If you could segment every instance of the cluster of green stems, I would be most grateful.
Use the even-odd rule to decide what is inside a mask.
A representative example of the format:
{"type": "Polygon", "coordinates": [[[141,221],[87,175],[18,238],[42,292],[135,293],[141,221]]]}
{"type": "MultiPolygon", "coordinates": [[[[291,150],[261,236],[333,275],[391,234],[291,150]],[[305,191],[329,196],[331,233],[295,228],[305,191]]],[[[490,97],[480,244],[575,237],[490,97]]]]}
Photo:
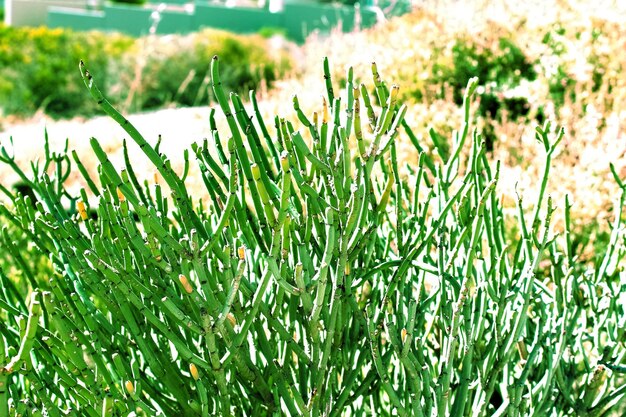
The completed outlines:
{"type": "MultiPolygon", "coordinates": [[[[590,270],[577,259],[570,231],[569,200],[564,200],[565,233],[554,235],[551,223],[556,205],[546,193],[551,159],[565,132],[544,125],[535,132],[547,155],[537,200],[529,207],[518,197],[517,235],[513,237],[496,193],[500,166],[490,163],[479,134],[471,129],[470,104],[479,80],[470,79],[465,94],[463,128],[454,135],[449,156],[444,139],[431,129],[430,145],[416,135],[404,119],[408,107],[398,103],[398,85],[387,86],[372,64],[373,88],[359,83],[349,68],[344,87],[335,95],[328,62],[324,60],[325,93],[321,110],[308,116],[294,95],[293,106],[302,131],[287,119],[276,117],[268,129],[253,92],[248,109],[240,96],[223,92],[216,56],[211,63],[212,90],[229,130],[218,132],[214,109],[210,113],[211,137],[185,153],[183,173],[177,174],[157,143],[154,147],[103,96],[82,61],[79,71],[94,100],[118,123],[152,163],[165,184],[139,181],[123,142],[124,169],[118,171],[96,138],[90,142],[99,163],[95,177],[74,152],[52,153],[46,145],[44,165],[33,162],[28,176],[3,146],[0,160],[13,168],[37,196],[37,201],[0,186],[13,204],[0,206],[0,214],[50,258],[55,272],[45,283],[30,279],[30,295],[24,294],[6,274],[1,272],[0,316],[0,415],[111,416],[133,413],[150,416],[267,415],[339,416],[344,415],[455,416],[606,415],[617,410],[626,390],[624,377],[626,313],[622,212],[626,187],[615,173],[620,189],[610,243],[598,266],[590,270]],[[401,133],[413,143],[419,156],[417,166],[400,167],[397,142],[401,133]],[[185,184],[194,156],[206,189],[206,199],[190,195],[185,184]],[[64,189],[73,165],[80,171],[83,187],[77,196],[64,189]]],[[[21,256],[5,237],[2,245],[21,256]]]]}

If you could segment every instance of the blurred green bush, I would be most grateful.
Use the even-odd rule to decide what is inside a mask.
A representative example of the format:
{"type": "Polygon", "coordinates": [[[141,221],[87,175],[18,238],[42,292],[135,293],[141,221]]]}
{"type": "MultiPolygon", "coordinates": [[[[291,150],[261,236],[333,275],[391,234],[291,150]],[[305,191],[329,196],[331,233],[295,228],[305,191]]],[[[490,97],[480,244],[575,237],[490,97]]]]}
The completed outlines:
{"type": "MultiPolygon", "coordinates": [[[[48,280],[54,271],[49,258],[31,240],[32,236],[25,233],[20,223],[2,206],[0,210],[0,223],[2,227],[0,233],[0,264],[3,268],[0,272],[0,280],[4,293],[15,291],[26,295],[32,288],[40,287],[48,289],[48,280]]],[[[18,195],[26,189],[34,198],[31,188],[23,188],[19,190],[10,190],[2,187],[2,193],[8,192],[5,196],[18,195]]],[[[21,199],[20,202],[32,202],[33,199],[27,200],[21,199]]],[[[2,202],[6,197],[2,195],[2,202]]]]}
{"type": "Polygon", "coordinates": [[[87,100],[88,96],[75,81],[76,64],[81,58],[89,61],[93,67],[103,71],[105,84],[110,86],[113,82],[112,75],[108,70],[109,62],[117,60],[132,47],[134,41],[130,38],[122,35],[93,32],[87,33],[75,33],[69,30],[41,28],[15,28],[0,24],[0,106],[5,114],[30,115],[41,108],[52,116],[62,116],[79,112],[90,114],[96,107],[87,100]]]}
{"type": "Polygon", "coordinates": [[[291,67],[287,53],[270,51],[267,41],[259,35],[249,36],[232,34],[224,31],[206,29],[193,34],[182,36],[147,37],[138,40],[136,44],[138,50],[136,54],[126,54],[121,64],[120,74],[135,74],[134,78],[122,77],[115,91],[121,96],[114,97],[117,102],[126,103],[126,110],[135,111],[162,107],[171,103],[187,106],[206,104],[210,97],[206,97],[210,88],[208,73],[211,57],[216,54],[223,57],[229,64],[224,67],[223,84],[229,89],[245,95],[251,89],[256,89],[268,86],[291,67]]]}
{"type": "Polygon", "coordinates": [[[478,77],[486,88],[481,97],[481,104],[479,110],[480,116],[489,116],[494,119],[500,116],[501,110],[506,109],[510,118],[514,120],[528,113],[529,108],[526,98],[520,97],[504,97],[503,93],[511,90],[518,86],[523,80],[531,81],[535,80],[537,76],[532,63],[512,40],[506,37],[500,37],[496,45],[489,47],[484,46],[470,38],[459,37],[452,46],[450,62],[436,63],[433,69],[433,80],[441,85],[452,88],[454,102],[459,106],[463,100],[463,90],[468,80],[474,76],[478,77]]]}
{"type": "Polygon", "coordinates": [[[207,103],[207,71],[211,56],[217,53],[227,58],[231,65],[224,71],[226,88],[246,93],[248,89],[270,84],[283,72],[290,68],[289,59],[285,53],[271,51],[266,41],[261,36],[240,36],[221,31],[208,30],[185,36],[148,37],[136,39],[120,34],[96,32],[74,32],[66,29],[34,28],[15,28],[0,24],[0,114],[28,116],[40,110],[54,117],[70,117],[78,114],[89,115],[96,111],[95,104],[88,100],[86,91],[75,81],[76,64],[82,59],[101,75],[102,82],[115,100],[126,104],[126,110],[138,111],[160,107],[168,104],[197,105],[207,103]]]}
{"type": "Polygon", "coordinates": [[[136,5],[140,5],[145,4],[147,0],[113,0],[114,3],[132,4],[136,5]]]}

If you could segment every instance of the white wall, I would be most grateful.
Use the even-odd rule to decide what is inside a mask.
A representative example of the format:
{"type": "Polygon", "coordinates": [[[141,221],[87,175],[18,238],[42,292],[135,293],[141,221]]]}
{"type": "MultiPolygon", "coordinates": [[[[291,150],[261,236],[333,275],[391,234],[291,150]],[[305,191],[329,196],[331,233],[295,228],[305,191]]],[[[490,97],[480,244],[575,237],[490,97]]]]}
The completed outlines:
{"type": "Polygon", "coordinates": [[[15,26],[38,26],[46,24],[47,12],[48,6],[56,6],[83,9],[87,6],[87,0],[5,0],[5,24],[15,26]]]}

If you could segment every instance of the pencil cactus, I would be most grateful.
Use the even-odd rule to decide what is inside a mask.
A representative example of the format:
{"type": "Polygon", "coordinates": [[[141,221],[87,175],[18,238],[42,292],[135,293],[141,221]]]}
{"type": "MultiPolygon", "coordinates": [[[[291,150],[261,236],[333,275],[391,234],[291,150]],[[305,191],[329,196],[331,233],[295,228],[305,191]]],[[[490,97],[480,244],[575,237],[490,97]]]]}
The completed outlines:
{"type": "Polygon", "coordinates": [[[227,97],[219,82],[218,59],[212,59],[212,87],[230,131],[218,132],[211,112],[212,139],[191,147],[207,191],[209,206],[203,207],[184,186],[188,169],[179,177],[169,162],[103,97],[89,71],[79,65],[85,84],[101,108],[116,120],[147,156],[167,185],[146,186],[139,182],[127,157],[125,170],[116,170],[96,138],[90,142],[100,164],[93,179],[74,152],[51,153],[46,146],[44,166],[34,163],[32,176],[23,172],[6,149],[1,149],[2,161],[12,166],[37,194],[36,204],[1,187],[13,204],[0,207],[2,215],[50,257],[56,273],[46,282],[35,283],[29,299],[2,273],[0,356],[0,415],[90,416],[141,415],[402,415],[606,415],[616,409],[626,390],[624,374],[624,236],[621,213],[626,188],[616,174],[622,191],[616,204],[613,236],[600,265],[590,270],[578,262],[570,240],[569,201],[565,201],[565,235],[553,235],[550,220],[557,204],[545,195],[550,159],[564,132],[552,133],[549,125],[537,129],[537,137],[546,150],[547,164],[531,219],[521,198],[517,201],[520,238],[507,241],[504,214],[495,190],[500,168],[488,161],[479,133],[470,134],[470,102],[477,80],[469,80],[463,107],[466,122],[441,162],[428,155],[404,119],[406,107],[397,103],[398,86],[387,87],[373,64],[374,90],[356,84],[351,69],[341,93],[335,95],[327,61],[325,107],[309,119],[294,96],[294,111],[304,130],[300,131],[288,120],[277,118],[275,135],[269,134],[254,95],[250,96],[256,124],[238,95],[227,97]],[[420,153],[419,163],[401,176],[395,140],[403,128],[420,153]],[[85,183],[79,195],[71,195],[63,187],[73,160],[85,183]],[[68,198],[72,203],[69,211],[60,202],[68,198]]]}

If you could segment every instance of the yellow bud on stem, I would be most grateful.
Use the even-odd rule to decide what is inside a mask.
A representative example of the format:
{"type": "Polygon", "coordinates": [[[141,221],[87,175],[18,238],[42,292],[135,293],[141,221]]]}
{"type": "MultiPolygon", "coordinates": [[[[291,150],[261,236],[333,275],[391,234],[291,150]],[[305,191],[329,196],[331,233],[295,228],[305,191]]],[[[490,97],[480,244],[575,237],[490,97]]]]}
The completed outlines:
{"type": "Polygon", "coordinates": [[[77,208],[81,218],[83,221],[87,220],[88,217],[85,206],[85,204],[82,200],[77,202],[77,208]]]}
{"type": "Polygon", "coordinates": [[[199,373],[197,368],[195,364],[192,363],[189,365],[189,369],[192,376],[195,381],[197,381],[199,378],[199,373]]]}
{"type": "Polygon", "coordinates": [[[517,348],[519,353],[522,360],[526,360],[528,356],[528,352],[525,344],[523,339],[519,339],[517,343],[517,348]]]}
{"type": "Polygon", "coordinates": [[[235,317],[232,313],[229,312],[226,316],[226,319],[230,322],[233,327],[235,327],[237,323],[237,321],[235,317]]]}
{"type": "Polygon", "coordinates": [[[125,385],[126,389],[127,390],[129,394],[133,395],[135,391],[134,385],[132,381],[128,380],[130,381],[126,381],[125,385]]]}
{"type": "Polygon", "coordinates": [[[179,280],[184,289],[187,294],[191,294],[193,292],[193,288],[186,276],[182,274],[179,275],[179,280]]]}

